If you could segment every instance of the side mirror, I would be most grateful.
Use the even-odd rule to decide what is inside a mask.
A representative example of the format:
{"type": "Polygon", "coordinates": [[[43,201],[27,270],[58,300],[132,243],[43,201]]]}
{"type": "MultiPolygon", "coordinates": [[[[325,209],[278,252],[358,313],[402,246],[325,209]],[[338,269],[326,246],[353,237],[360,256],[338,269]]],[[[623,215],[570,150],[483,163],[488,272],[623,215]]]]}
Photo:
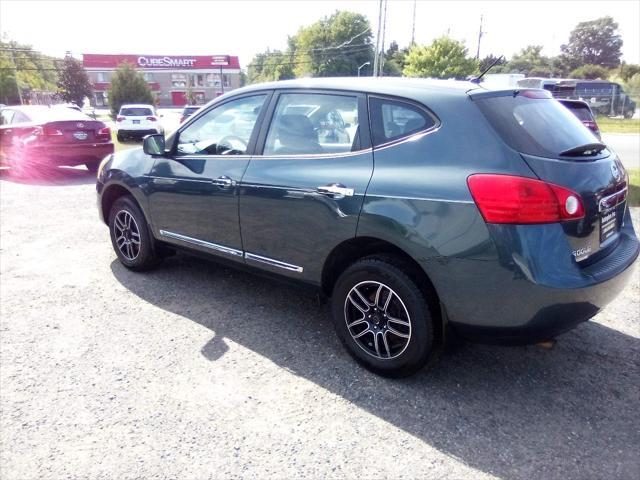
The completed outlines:
{"type": "Polygon", "coordinates": [[[143,149],[144,153],[149,155],[156,156],[160,156],[165,154],[165,139],[163,134],[154,134],[144,137],[143,144],[143,149]]]}

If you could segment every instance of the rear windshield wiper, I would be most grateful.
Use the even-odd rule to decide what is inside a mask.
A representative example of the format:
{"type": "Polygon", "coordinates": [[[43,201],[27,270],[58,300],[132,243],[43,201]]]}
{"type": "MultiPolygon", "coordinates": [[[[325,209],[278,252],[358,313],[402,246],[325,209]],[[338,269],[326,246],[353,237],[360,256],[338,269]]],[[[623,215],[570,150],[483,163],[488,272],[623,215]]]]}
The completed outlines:
{"type": "Polygon", "coordinates": [[[595,155],[599,153],[607,147],[603,144],[598,142],[596,143],[591,143],[572,148],[564,151],[559,154],[565,156],[586,156],[595,155]]]}

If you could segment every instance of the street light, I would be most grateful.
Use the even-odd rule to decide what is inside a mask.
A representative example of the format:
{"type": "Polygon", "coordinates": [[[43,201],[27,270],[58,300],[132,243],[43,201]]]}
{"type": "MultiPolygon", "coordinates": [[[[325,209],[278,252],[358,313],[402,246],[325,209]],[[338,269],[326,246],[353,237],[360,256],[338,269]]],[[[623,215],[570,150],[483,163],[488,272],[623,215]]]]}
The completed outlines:
{"type": "Polygon", "coordinates": [[[360,70],[364,67],[368,65],[370,65],[370,61],[368,61],[362,64],[362,65],[358,67],[357,71],[358,73],[358,77],[360,77],[360,70]]]}

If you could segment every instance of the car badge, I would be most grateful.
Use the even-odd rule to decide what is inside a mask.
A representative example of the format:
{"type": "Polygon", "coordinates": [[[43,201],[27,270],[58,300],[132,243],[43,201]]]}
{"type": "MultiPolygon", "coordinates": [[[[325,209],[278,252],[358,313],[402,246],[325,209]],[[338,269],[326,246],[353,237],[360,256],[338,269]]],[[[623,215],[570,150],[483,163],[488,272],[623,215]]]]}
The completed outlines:
{"type": "Polygon", "coordinates": [[[617,163],[616,164],[615,162],[611,164],[611,170],[612,174],[616,181],[619,181],[621,178],[621,173],[617,163]]]}
{"type": "Polygon", "coordinates": [[[85,124],[84,126],[84,123],[77,123],[77,128],[84,128],[85,124]]]}

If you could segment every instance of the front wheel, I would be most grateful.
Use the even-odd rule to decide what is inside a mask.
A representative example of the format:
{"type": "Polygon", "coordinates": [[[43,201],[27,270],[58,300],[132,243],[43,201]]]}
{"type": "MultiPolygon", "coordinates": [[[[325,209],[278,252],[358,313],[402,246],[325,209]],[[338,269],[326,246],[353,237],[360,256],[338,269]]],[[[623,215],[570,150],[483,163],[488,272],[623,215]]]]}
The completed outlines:
{"type": "Polygon", "coordinates": [[[109,213],[109,223],[110,235],[113,247],[121,263],[127,268],[138,271],[147,270],[157,265],[161,259],[156,255],[145,217],[139,207],[131,196],[122,196],[115,201],[109,213]]]}
{"type": "Polygon", "coordinates": [[[411,278],[405,273],[401,259],[383,256],[374,256],[362,259],[351,265],[338,279],[332,297],[333,318],[336,331],[352,356],[360,363],[377,374],[392,377],[406,376],[415,372],[427,364],[433,350],[434,338],[432,316],[422,292],[411,278]]]}

